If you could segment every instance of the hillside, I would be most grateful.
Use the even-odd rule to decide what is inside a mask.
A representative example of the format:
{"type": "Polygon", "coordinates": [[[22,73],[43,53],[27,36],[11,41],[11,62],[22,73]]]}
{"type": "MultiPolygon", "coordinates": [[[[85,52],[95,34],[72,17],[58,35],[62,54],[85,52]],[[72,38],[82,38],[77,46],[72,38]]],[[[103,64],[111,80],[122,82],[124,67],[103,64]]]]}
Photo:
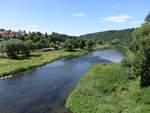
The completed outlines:
{"type": "Polygon", "coordinates": [[[134,28],[130,29],[118,30],[112,30],[100,32],[88,34],[80,36],[82,38],[87,38],[96,39],[102,41],[109,41],[115,39],[129,39],[131,37],[134,30],[134,28]]]}

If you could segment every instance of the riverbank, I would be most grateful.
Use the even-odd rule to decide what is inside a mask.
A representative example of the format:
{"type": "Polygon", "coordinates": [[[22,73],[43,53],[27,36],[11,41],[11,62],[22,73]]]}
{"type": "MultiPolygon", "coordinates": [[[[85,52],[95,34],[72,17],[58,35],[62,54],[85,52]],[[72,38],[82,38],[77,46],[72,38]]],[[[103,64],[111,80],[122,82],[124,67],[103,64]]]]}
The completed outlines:
{"type": "Polygon", "coordinates": [[[97,43],[93,49],[93,51],[96,50],[101,50],[109,48],[108,47],[108,45],[98,44],[97,43]]]}
{"type": "MultiPolygon", "coordinates": [[[[64,57],[78,56],[89,53],[85,50],[80,49],[76,49],[74,52],[70,52],[63,50],[46,51],[40,50],[34,52],[33,51],[29,57],[19,56],[19,58],[17,59],[11,59],[7,57],[5,57],[2,55],[0,55],[0,79],[2,79],[9,78],[13,76],[13,74],[24,71],[34,68],[44,65],[48,63],[50,63],[56,60],[64,57]]],[[[93,49],[93,51],[95,50],[102,49],[103,49],[107,46],[103,45],[96,45],[93,49]]]]}
{"type": "Polygon", "coordinates": [[[74,113],[149,113],[150,111],[150,98],[149,100],[150,87],[140,89],[140,79],[138,78],[131,80],[129,79],[130,73],[129,75],[130,71],[129,70],[125,68],[119,63],[120,64],[98,64],[90,67],[89,69],[81,79],[74,90],[70,95],[66,103],[66,106],[68,110],[74,113]]]}
{"type": "Polygon", "coordinates": [[[63,50],[47,51],[43,52],[45,51],[40,51],[32,52],[30,56],[28,57],[23,57],[23,56],[16,60],[17,59],[10,59],[6,57],[4,57],[0,58],[0,77],[1,79],[9,77],[12,77],[12,74],[30,69],[44,65],[53,61],[64,57],[74,56],[78,56],[88,53],[84,50],[78,49],[76,51],[72,52],[65,51],[63,50]]]}

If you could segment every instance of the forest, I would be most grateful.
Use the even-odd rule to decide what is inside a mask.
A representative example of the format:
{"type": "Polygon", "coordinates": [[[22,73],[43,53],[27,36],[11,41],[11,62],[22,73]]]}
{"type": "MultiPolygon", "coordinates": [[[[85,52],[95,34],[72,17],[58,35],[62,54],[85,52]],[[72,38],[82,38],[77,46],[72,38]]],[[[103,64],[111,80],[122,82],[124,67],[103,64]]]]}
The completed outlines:
{"type": "Polygon", "coordinates": [[[22,36],[22,35],[17,37],[13,37],[6,40],[1,40],[0,43],[0,52],[3,56],[7,56],[10,58],[17,58],[17,55],[21,54],[25,56],[29,56],[30,52],[41,49],[44,49],[48,51],[53,50],[65,49],[65,50],[69,51],[73,51],[78,48],[84,49],[88,51],[92,50],[93,46],[97,43],[94,40],[80,39],[76,37],[72,36],[63,35],[63,34],[54,33],[54,31],[51,35],[45,34],[43,34],[39,32],[34,32],[30,33],[26,33],[26,34],[22,36]]]}
{"type": "Polygon", "coordinates": [[[90,38],[100,41],[110,41],[115,39],[124,40],[130,39],[135,28],[131,28],[131,29],[117,30],[112,30],[101,32],[93,33],[80,36],[82,38],[89,38],[90,40],[90,38]]]}

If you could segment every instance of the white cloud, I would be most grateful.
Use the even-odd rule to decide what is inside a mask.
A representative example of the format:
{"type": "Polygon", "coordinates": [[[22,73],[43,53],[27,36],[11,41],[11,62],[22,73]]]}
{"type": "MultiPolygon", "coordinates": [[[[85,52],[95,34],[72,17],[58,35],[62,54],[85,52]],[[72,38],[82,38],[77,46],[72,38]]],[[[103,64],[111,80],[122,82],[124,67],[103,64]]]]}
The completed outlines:
{"type": "Polygon", "coordinates": [[[1,28],[5,28],[3,29],[9,30],[9,29],[14,31],[21,30],[26,30],[28,32],[29,31],[33,32],[32,31],[38,32],[36,31],[39,31],[43,33],[48,32],[46,33],[51,33],[52,31],[52,30],[46,27],[40,26],[42,25],[35,24],[31,25],[33,24],[29,25],[21,25],[17,26],[6,24],[1,24],[0,22],[1,28]]]}
{"type": "Polygon", "coordinates": [[[122,14],[124,15],[112,16],[105,17],[101,18],[105,21],[110,22],[122,23],[127,21],[127,20],[132,18],[133,17],[126,15],[128,14],[122,14]]]}
{"type": "Polygon", "coordinates": [[[87,14],[83,13],[74,13],[73,15],[74,17],[78,17],[85,16],[87,14]]]}

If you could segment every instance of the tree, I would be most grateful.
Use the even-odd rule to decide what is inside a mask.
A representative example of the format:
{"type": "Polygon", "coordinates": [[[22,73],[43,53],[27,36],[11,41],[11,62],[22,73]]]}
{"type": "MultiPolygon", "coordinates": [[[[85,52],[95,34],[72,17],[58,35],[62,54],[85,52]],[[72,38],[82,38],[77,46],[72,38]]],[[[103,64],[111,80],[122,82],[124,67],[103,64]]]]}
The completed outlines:
{"type": "Polygon", "coordinates": [[[79,48],[78,40],[77,39],[73,39],[73,42],[74,48],[79,48]]]}
{"type": "Polygon", "coordinates": [[[39,41],[41,44],[42,48],[46,48],[49,47],[49,43],[48,39],[42,39],[39,41]]]}
{"type": "Polygon", "coordinates": [[[135,31],[133,37],[133,44],[132,42],[133,47],[131,47],[132,51],[135,53],[136,57],[133,67],[135,75],[140,75],[141,77],[141,86],[149,86],[150,84],[150,23],[146,23],[141,26],[141,27],[136,30],[135,31]]]}
{"type": "Polygon", "coordinates": [[[86,44],[85,42],[87,42],[83,39],[80,39],[78,42],[78,44],[79,48],[84,49],[84,48],[86,44]]]}
{"type": "Polygon", "coordinates": [[[4,56],[5,50],[5,41],[1,41],[0,44],[0,54],[1,52],[4,56]]]}
{"type": "Polygon", "coordinates": [[[150,11],[149,14],[146,16],[145,21],[146,22],[150,22],[150,11]]]}
{"type": "Polygon", "coordinates": [[[29,33],[28,36],[29,40],[32,40],[33,42],[37,42],[44,38],[44,35],[42,33],[38,32],[31,32],[33,33],[29,33]]]}
{"type": "Polygon", "coordinates": [[[68,51],[73,51],[74,49],[74,43],[73,39],[69,39],[67,40],[66,40],[64,44],[64,48],[68,51]]]}
{"type": "Polygon", "coordinates": [[[115,39],[111,41],[111,45],[119,45],[121,41],[119,39],[115,39]]]}
{"type": "Polygon", "coordinates": [[[23,41],[16,39],[11,39],[7,41],[5,41],[3,42],[1,48],[2,48],[1,51],[5,53],[6,53],[7,56],[12,58],[16,58],[16,54],[20,52],[20,48],[21,49],[23,45],[23,41]]]}
{"type": "Polygon", "coordinates": [[[100,41],[96,41],[98,45],[99,44],[104,44],[104,42],[99,40],[100,41]]]}
{"type": "Polygon", "coordinates": [[[11,39],[9,40],[0,42],[0,52],[2,53],[6,53],[7,56],[12,58],[16,58],[16,57],[18,53],[23,54],[26,56],[28,56],[31,50],[32,52],[35,48],[35,47],[32,41],[30,40],[23,41],[18,39],[11,39]]]}
{"type": "Polygon", "coordinates": [[[86,41],[86,46],[85,47],[87,51],[91,51],[93,49],[94,43],[93,41],[89,40],[86,41]]]}
{"type": "Polygon", "coordinates": [[[22,51],[25,56],[29,56],[30,52],[31,50],[32,52],[35,48],[35,47],[32,41],[31,40],[27,40],[23,42],[23,44],[22,51]]]}

